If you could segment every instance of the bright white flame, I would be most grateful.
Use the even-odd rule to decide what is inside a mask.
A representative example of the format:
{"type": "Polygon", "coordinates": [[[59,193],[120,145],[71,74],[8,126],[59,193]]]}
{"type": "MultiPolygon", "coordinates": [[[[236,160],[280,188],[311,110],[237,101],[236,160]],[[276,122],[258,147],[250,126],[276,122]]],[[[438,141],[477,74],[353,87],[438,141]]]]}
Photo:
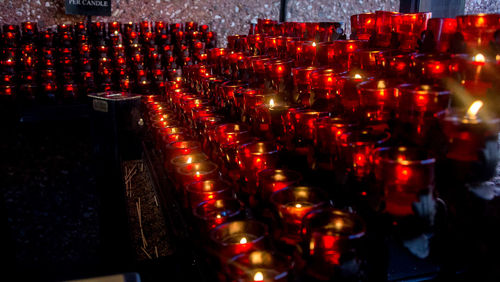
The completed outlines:
{"type": "Polygon", "coordinates": [[[481,63],[484,63],[486,60],[485,56],[483,54],[479,53],[477,54],[473,57],[473,61],[481,63]]]}
{"type": "Polygon", "coordinates": [[[192,157],[190,157],[188,158],[186,163],[188,164],[192,163],[192,157]]]}
{"type": "Polygon", "coordinates": [[[264,280],[264,276],[262,272],[258,271],[260,272],[256,272],[254,276],[254,281],[262,281],[264,280]]]}
{"type": "Polygon", "coordinates": [[[196,176],[199,176],[200,174],[200,172],[198,171],[196,171],[196,176]]]}
{"type": "Polygon", "coordinates": [[[222,217],[220,216],[222,215],[218,214],[217,213],[216,218],[220,219],[222,217]]]}
{"type": "Polygon", "coordinates": [[[316,42],[313,42],[312,45],[314,47],[316,47],[316,42]]]}
{"type": "Polygon", "coordinates": [[[356,79],[360,79],[363,77],[359,74],[355,74],[354,77],[356,79]]]}
{"type": "Polygon", "coordinates": [[[274,107],[275,105],[274,99],[270,99],[269,103],[270,107],[274,107]]]}
{"type": "Polygon", "coordinates": [[[298,204],[295,205],[296,208],[301,208],[302,206],[302,205],[298,203],[298,204]]]}
{"type": "Polygon", "coordinates": [[[240,240],[240,244],[246,244],[247,242],[247,241],[246,237],[242,237],[240,240]]]}
{"type": "Polygon", "coordinates": [[[481,100],[476,100],[476,101],[472,103],[470,107],[468,109],[466,115],[467,118],[471,119],[475,119],[477,116],[477,114],[484,104],[481,100]]]}

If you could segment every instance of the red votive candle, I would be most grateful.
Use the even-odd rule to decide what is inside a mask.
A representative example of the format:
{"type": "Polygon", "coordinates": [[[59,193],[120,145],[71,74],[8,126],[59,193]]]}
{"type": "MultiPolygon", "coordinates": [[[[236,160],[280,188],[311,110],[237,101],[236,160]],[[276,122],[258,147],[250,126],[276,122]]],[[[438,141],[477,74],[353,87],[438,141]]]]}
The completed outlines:
{"type": "Polygon", "coordinates": [[[486,181],[495,175],[498,158],[498,144],[497,140],[500,127],[500,119],[489,116],[487,111],[481,110],[483,106],[483,102],[479,100],[475,100],[469,107],[467,111],[451,111],[444,116],[442,121],[443,129],[448,141],[446,158],[451,161],[455,168],[456,175],[465,181],[486,181]],[[492,148],[486,150],[487,143],[492,148]]]}
{"type": "Polygon", "coordinates": [[[343,165],[348,172],[358,179],[362,179],[370,175],[373,170],[373,158],[374,150],[389,140],[390,134],[386,132],[375,130],[355,130],[357,131],[346,132],[339,137],[339,158],[341,165],[343,165]]]}
{"type": "Polygon", "coordinates": [[[354,214],[330,208],[327,208],[314,211],[306,215],[303,220],[304,226],[302,232],[305,247],[304,254],[308,263],[307,268],[307,272],[314,277],[324,280],[332,278],[338,270],[337,266],[345,260],[363,260],[359,253],[360,241],[364,237],[366,230],[365,223],[360,217],[354,214]]]}
{"type": "Polygon", "coordinates": [[[194,182],[212,179],[216,179],[220,177],[220,175],[217,164],[209,161],[204,161],[206,162],[193,163],[180,167],[176,169],[176,181],[179,193],[182,195],[184,194],[184,188],[189,184],[194,182]]]}
{"type": "Polygon", "coordinates": [[[351,39],[369,40],[371,36],[375,33],[376,27],[375,23],[376,23],[376,13],[364,13],[362,14],[352,15],[350,19],[351,19],[351,39]]]}
{"type": "Polygon", "coordinates": [[[323,156],[327,155],[335,157],[337,156],[339,138],[345,133],[352,129],[355,125],[354,123],[340,117],[321,117],[316,120],[315,125],[315,136],[314,143],[317,151],[323,156]]]}
{"type": "Polygon", "coordinates": [[[492,87],[498,72],[498,69],[495,62],[491,60],[481,53],[476,53],[473,55],[464,54],[452,55],[452,62],[451,71],[453,75],[458,75],[458,79],[471,96],[476,97],[484,97],[492,87]]]}
{"type": "Polygon", "coordinates": [[[329,68],[315,70],[310,74],[311,80],[312,95],[310,98],[310,103],[313,108],[320,110],[331,111],[335,110],[339,103],[339,97],[337,91],[337,83],[338,73],[336,70],[329,68]]]}
{"type": "Polygon", "coordinates": [[[359,93],[361,110],[365,112],[365,118],[369,120],[373,120],[386,121],[390,119],[391,114],[395,109],[397,104],[398,92],[397,88],[390,81],[382,79],[378,79],[376,80],[372,80],[360,83],[357,88],[359,93]]]}
{"type": "Polygon", "coordinates": [[[427,22],[431,17],[431,12],[421,12],[419,13],[414,13],[396,14],[392,16],[392,23],[394,32],[398,33],[399,37],[400,44],[399,48],[402,50],[415,50],[418,46],[417,41],[420,37],[421,33],[426,30],[427,26],[427,22]]]}
{"type": "Polygon", "coordinates": [[[457,16],[458,29],[463,35],[466,43],[471,50],[484,50],[489,48],[490,41],[494,41],[494,34],[500,27],[500,14],[479,14],[475,15],[469,15],[457,16]]]}
{"type": "Polygon", "coordinates": [[[270,168],[274,168],[278,160],[278,148],[276,144],[272,142],[266,141],[259,141],[242,145],[238,148],[237,153],[238,159],[238,163],[242,171],[244,171],[247,182],[255,184],[257,179],[257,173],[264,169],[270,168]]]}
{"type": "Polygon", "coordinates": [[[337,90],[344,113],[348,118],[350,117],[355,118],[355,115],[357,115],[360,109],[360,102],[359,95],[357,90],[357,86],[361,83],[368,80],[373,78],[368,77],[363,73],[359,71],[351,71],[339,75],[336,80],[337,90]]]}
{"type": "Polygon", "coordinates": [[[309,107],[311,105],[310,100],[311,87],[312,83],[311,74],[314,71],[318,68],[311,66],[307,67],[297,67],[292,69],[293,78],[294,84],[294,90],[295,92],[292,101],[297,103],[305,107],[309,107]]]}
{"type": "Polygon", "coordinates": [[[413,214],[412,204],[419,201],[418,197],[422,195],[433,195],[434,185],[434,179],[435,159],[430,157],[428,152],[416,148],[400,147],[393,147],[389,148],[379,148],[375,154],[375,173],[377,180],[383,185],[385,193],[385,211],[396,216],[404,216],[413,214]]]}
{"type": "Polygon", "coordinates": [[[194,153],[201,153],[201,145],[198,141],[190,140],[187,140],[183,141],[179,141],[167,144],[165,147],[165,160],[170,160],[175,157],[183,155],[186,155],[194,153]]]}
{"type": "Polygon", "coordinates": [[[227,281],[243,281],[247,282],[262,281],[278,281],[283,282],[290,281],[291,269],[295,266],[289,257],[269,251],[254,251],[247,254],[242,254],[234,257],[226,263],[225,274],[228,276],[227,281]]]}
{"type": "MultiPolygon", "coordinates": [[[[302,41],[300,46],[301,48],[299,53],[299,49],[296,49],[297,53],[296,54],[296,59],[302,67],[303,66],[310,66],[315,65],[317,61],[317,57],[318,45],[315,41],[304,41],[303,43],[302,41]]],[[[297,48],[299,47],[298,45],[297,48]]]]}
{"type": "Polygon", "coordinates": [[[226,198],[224,199],[215,199],[209,200],[202,202],[197,206],[193,210],[193,214],[197,220],[199,224],[200,234],[206,234],[218,226],[227,222],[232,221],[236,219],[243,214],[243,204],[236,199],[232,198],[226,198]]]}
{"type": "Polygon", "coordinates": [[[357,40],[337,40],[333,42],[333,58],[334,62],[333,67],[340,71],[350,70],[352,68],[352,64],[351,64],[353,53],[363,48],[367,41],[357,40]]]}
{"type": "Polygon", "coordinates": [[[436,43],[436,52],[447,52],[450,48],[450,41],[452,37],[457,31],[457,19],[453,18],[432,18],[428,20],[427,26],[427,30],[432,32],[434,39],[436,43]]]}
{"type": "Polygon", "coordinates": [[[432,82],[439,82],[443,79],[449,76],[451,71],[452,61],[451,56],[444,54],[438,54],[430,53],[428,54],[420,54],[413,56],[414,63],[415,67],[414,68],[419,74],[423,81],[432,82]]]}
{"type": "Polygon", "coordinates": [[[302,225],[302,220],[306,214],[326,204],[327,195],[321,190],[307,186],[292,186],[276,191],[270,195],[270,200],[271,202],[278,213],[282,222],[283,233],[280,239],[288,243],[295,244],[300,242],[301,229],[302,225]]]}
{"type": "Polygon", "coordinates": [[[258,185],[262,199],[268,200],[271,194],[276,191],[280,190],[284,188],[298,183],[302,180],[302,176],[299,172],[287,169],[267,169],[260,171],[257,175],[258,185]]]}
{"type": "Polygon", "coordinates": [[[207,180],[199,181],[189,184],[186,188],[188,201],[188,206],[192,209],[196,208],[199,204],[205,201],[216,199],[231,198],[232,196],[232,191],[229,183],[219,179],[211,179],[207,180]]]}
{"type": "Polygon", "coordinates": [[[215,245],[219,254],[223,256],[222,261],[225,262],[227,258],[233,257],[237,255],[250,252],[255,250],[264,249],[267,245],[268,229],[266,225],[260,222],[251,220],[244,221],[235,221],[222,224],[218,226],[210,232],[210,236],[215,245]]]}
{"type": "Polygon", "coordinates": [[[433,117],[440,113],[445,111],[450,107],[451,97],[450,91],[436,84],[403,84],[396,87],[399,89],[399,106],[397,110],[399,117],[406,120],[413,117],[433,117]]]}
{"type": "Polygon", "coordinates": [[[394,15],[400,14],[396,12],[384,11],[375,11],[376,21],[376,26],[375,24],[376,32],[376,43],[377,47],[389,47],[391,43],[392,31],[393,31],[391,18],[392,19],[393,14],[394,15]]]}

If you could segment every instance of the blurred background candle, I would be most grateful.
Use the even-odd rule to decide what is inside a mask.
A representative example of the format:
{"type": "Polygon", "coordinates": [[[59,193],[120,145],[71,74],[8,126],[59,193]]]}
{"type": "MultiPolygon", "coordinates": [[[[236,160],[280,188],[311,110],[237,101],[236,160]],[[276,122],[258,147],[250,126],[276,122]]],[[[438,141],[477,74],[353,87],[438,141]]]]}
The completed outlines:
{"type": "Polygon", "coordinates": [[[450,48],[452,36],[456,33],[457,29],[457,19],[453,18],[432,18],[428,20],[427,26],[427,30],[432,32],[436,44],[435,48],[437,52],[447,52],[450,48]]]}
{"type": "Polygon", "coordinates": [[[397,105],[398,91],[394,84],[387,80],[380,79],[363,82],[357,86],[360,100],[361,112],[362,110],[365,114],[364,118],[368,120],[373,120],[386,121],[390,119],[397,105]]]}
{"type": "Polygon", "coordinates": [[[402,50],[416,50],[418,46],[417,41],[420,37],[421,33],[427,29],[427,22],[431,17],[431,12],[421,12],[419,13],[396,14],[391,16],[392,24],[394,32],[398,33],[400,46],[398,47],[402,50]]]}

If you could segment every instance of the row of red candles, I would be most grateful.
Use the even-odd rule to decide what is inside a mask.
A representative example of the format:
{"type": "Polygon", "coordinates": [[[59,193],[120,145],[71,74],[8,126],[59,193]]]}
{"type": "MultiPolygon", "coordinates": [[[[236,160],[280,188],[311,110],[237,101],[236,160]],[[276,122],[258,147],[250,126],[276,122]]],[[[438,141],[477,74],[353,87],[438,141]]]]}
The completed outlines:
{"type": "MultiPolygon", "coordinates": [[[[244,193],[252,194],[259,193],[261,198],[271,201],[284,221],[284,234],[281,239],[290,242],[300,241],[300,228],[305,214],[324,205],[326,197],[318,190],[310,187],[292,186],[301,179],[299,172],[275,169],[278,162],[277,144],[271,141],[253,141],[247,128],[241,124],[224,123],[221,117],[216,115],[213,108],[207,106],[207,99],[188,93],[177,82],[170,82],[171,91],[167,96],[169,103],[155,101],[152,96],[148,102],[149,117],[158,148],[164,152],[165,167],[175,181],[179,194],[183,196],[186,206],[193,209],[193,213],[202,221],[204,230],[215,228],[211,235],[218,241],[217,232],[226,232],[226,227],[238,230],[235,236],[243,240],[245,226],[250,225],[254,228],[257,223],[237,222],[216,227],[227,219],[224,215],[238,216],[241,212],[241,205],[238,201],[226,199],[233,193],[231,187],[218,179],[220,170],[225,175],[233,176],[233,181],[239,178],[236,174],[241,173],[246,181],[246,186],[241,188],[244,193]],[[238,167],[233,167],[225,160],[231,160],[238,167]],[[208,162],[209,156],[217,163],[208,162]],[[194,130],[186,125],[193,125],[194,130]],[[199,137],[193,140],[193,135],[199,137]]],[[[378,170],[379,179],[390,180],[384,185],[387,189],[385,198],[387,211],[399,215],[412,214],[411,205],[423,189],[431,189],[428,193],[432,194],[434,166],[434,159],[426,157],[427,153],[399,147],[393,149],[383,148],[378,150],[374,163],[378,170]]],[[[381,139],[359,139],[342,148],[346,155],[350,155],[353,168],[363,171],[362,165],[369,161],[367,157],[381,139]]],[[[316,266],[338,261],[340,254],[337,250],[343,243],[337,243],[330,245],[329,255],[325,255],[321,247],[311,253],[316,266]]],[[[247,243],[243,246],[220,243],[217,250],[228,256],[234,255],[248,247],[247,243]]],[[[338,211],[329,210],[318,212],[319,216],[331,216],[333,221],[337,221],[338,211]]],[[[324,240],[339,240],[328,237],[314,237],[315,243],[330,244],[324,240]]],[[[322,119],[321,121],[336,121],[341,126],[346,126],[338,119],[322,119]]],[[[387,134],[379,134],[376,138],[387,139],[387,134]]],[[[296,125],[304,121],[295,121],[296,125]]]]}
{"type": "MultiPolygon", "coordinates": [[[[401,44],[400,48],[404,50],[414,50],[418,47],[417,42],[423,32],[427,30],[431,31],[436,41],[436,51],[445,53],[450,47],[450,40],[457,31],[461,33],[469,48],[476,49],[488,48],[489,41],[495,40],[495,33],[500,27],[500,14],[488,14],[464,15],[453,18],[431,18],[431,12],[409,13],[401,13],[389,11],[375,11],[377,12],[352,15],[350,19],[351,27],[351,39],[357,39],[364,40],[375,39],[377,47],[389,47],[391,43],[392,33],[397,33],[401,44]]],[[[247,39],[249,44],[258,41],[259,35],[298,37],[305,40],[330,41],[339,33],[340,23],[328,22],[279,22],[267,19],[260,19],[256,27],[251,29],[247,39]]]]}
{"type": "MultiPolygon", "coordinates": [[[[418,132],[430,121],[442,120],[450,143],[447,157],[461,161],[476,161],[476,152],[486,139],[498,134],[498,121],[489,119],[483,121],[477,114],[483,105],[480,100],[472,104],[467,114],[444,113],[450,106],[450,91],[441,86],[424,84],[402,85],[386,79],[374,79],[361,73],[347,72],[349,64],[336,63],[334,69],[312,67],[308,76],[296,75],[302,66],[291,69],[300,61],[273,59],[278,54],[273,47],[264,49],[268,56],[257,57],[229,49],[211,49],[206,64],[184,67],[185,84],[180,83],[181,79],[168,82],[166,100],[159,101],[152,97],[146,102],[152,131],[158,149],[163,152],[166,169],[175,181],[177,190],[193,213],[202,222],[203,230],[210,230],[211,237],[218,249],[226,258],[257,247],[264,242],[262,235],[267,234],[265,226],[252,221],[236,221],[224,224],[227,215],[241,214],[241,204],[230,197],[232,189],[219,180],[220,173],[229,176],[230,187],[238,187],[239,195],[250,195],[271,203],[280,215],[283,227],[280,239],[290,243],[305,241],[304,246],[309,246],[305,253],[312,266],[337,265],[341,251],[350,242],[338,232],[345,231],[354,237],[362,236],[364,229],[361,224],[354,224],[356,216],[325,208],[304,216],[307,212],[327,204],[321,191],[311,187],[297,186],[301,178],[300,173],[278,168],[280,150],[284,147],[290,150],[300,151],[303,145],[313,144],[321,155],[329,155],[346,163],[347,170],[361,177],[372,171],[385,190],[384,197],[387,212],[399,216],[412,215],[412,204],[420,193],[433,194],[435,160],[424,147],[419,149],[403,147],[378,148],[391,137],[386,130],[389,115],[396,111],[400,117],[416,123],[418,132]],[[292,106],[295,97],[286,86],[292,80],[292,72],[296,90],[328,100],[328,95],[340,100],[342,112],[338,112],[337,103],[325,111],[303,108],[311,105],[292,106]],[[246,120],[251,121],[252,129],[241,123],[224,123],[225,117],[218,114],[226,109],[235,110],[246,120]],[[324,226],[310,226],[317,216],[327,218],[323,223],[331,224],[326,236],[324,226]],[[368,119],[354,122],[349,114],[352,110],[362,112],[368,119]],[[251,237],[242,236],[249,229],[259,234],[251,237]],[[346,217],[352,222],[345,227],[346,217]],[[332,112],[341,116],[331,118],[332,112]],[[300,84],[309,84],[301,90],[300,84]],[[344,216],[340,221],[339,214],[344,216]]],[[[259,281],[264,273],[253,270],[238,274],[259,281]]],[[[472,66],[483,66],[488,62],[477,54],[470,62],[472,66]]],[[[348,46],[362,41],[334,41],[331,46],[348,46]]],[[[246,254],[235,257],[233,261],[241,259],[247,263],[252,260],[246,254]]],[[[318,273],[332,267],[317,267],[318,273]]],[[[430,57],[440,63],[440,58],[430,57]]]]}
{"type": "Polygon", "coordinates": [[[195,114],[196,106],[191,107],[192,103],[158,102],[155,96],[148,96],[146,103],[151,133],[154,137],[157,148],[162,152],[166,170],[172,179],[185,207],[191,210],[199,225],[200,230],[209,233],[216,253],[224,269],[232,279],[243,279],[247,281],[278,280],[287,279],[286,275],[293,265],[289,258],[268,250],[270,237],[267,226],[261,222],[244,219],[244,208],[242,202],[234,198],[236,178],[234,174],[243,173],[248,181],[247,186],[242,189],[250,193],[258,191],[276,206],[283,221],[284,227],[282,239],[292,243],[300,241],[300,227],[304,216],[309,212],[317,210],[311,220],[319,216],[325,217],[336,223],[337,233],[333,235],[317,233],[322,226],[310,225],[311,230],[306,232],[309,240],[318,246],[307,254],[317,267],[339,264],[342,248],[348,248],[351,237],[339,234],[362,236],[364,232],[364,225],[361,219],[354,215],[331,209],[316,210],[328,205],[322,192],[312,187],[293,185],[299,183],[302,177],[299,172],[283,169],[276,169],[277,147],[271,142],[254,141],[245,125],[217,121],[218,117],[202,115],[197,121],[188,112],[195,114]],[[230,167],[222,160],[227,156],[237,159],[240,166],[236,169],[230,167]],[[257,257],[267,257],[266,262],[251,259],[257,257]],[[222,179],[221,174],[233,175],[228,179],[222,179]],[[236,266],[239,262],[243,262],[245,267],[236,266]],[[259,184],[251,181],[257,179],[258,172],[259,184]],[[219,156],[223,151],[226,156],[219,156]]]}
{"type": "MultiPolygon", "coordinates": [[[[57,30],[60,38],[57,51],[52,45],[53,33],[45,33],[41,42],[36,39],[37,32],[36,23],[22,23],[23,38],[19,54],[19,61],[17,56],[18,50],[16,40],[6,40],[11,37],[18,38],[15,34],[19,32],[12,24],[4,26],[4,40],[8,43],[2,51],[2,67],[3,75],[1,93],[5,95],[14,95],[17,83],[23,96],[34,98],[36,91],[39,87],[37,77],[39,71],[42,83],[41,87],[46,96],[56,92],[58,87],[63,90],[63,96],[68,98],[77,96],[80,90],[85,90],[85,93],[99,90],[119,89],[123,91],[135,91],[148,93],[151,89],[155,91],[164,91],[164,78],[177,70],[176,63],[185,64],[193,58],[198,61],[203,52],[208,37],[212,41],[214,34],[208,32],[208,26],[200,26],[199,32],[195,23],[185,23],[186,31],[173,29],[180,28],[181,24],[171,24],[173,34],[186,34],[195,43],[190,47],[183,45],[182,37],[176,41],[180,44],[180,51],[173,52],[176,45],[170,45],[170,40],[153,42],[149,31],[153,26],[148,22],[142,22],[138,25],[143,32],[138,35],[136,25],[124,25],[124,39],[120,31],[122,25],[117,22],[109,23],[107,42],[102,34],[98,36],[87,35],[86,26],[81,23],[75,23],[73,32],[72,25],[59,25],[57,30]],[[81,73],[80,77],[75,75],[75,67],[81,73]],[[57,65],[58,80],[56,80],[55,71],[57,65]],[[58,55],[59,59],[55,60],[53,55],[58,55]],[[21,77],[16,77],[19,71],[21,77]],[[48,35],[52,40],[47,41],[48,35]]],[[[170,35],[167,31],[166,24],[158,21],[155,26],[156,32],[156,37],[170,35]]],[[[104,27],[102,23],[91,23],[91,30],[100,30],[95,26],[104,27]]]]}

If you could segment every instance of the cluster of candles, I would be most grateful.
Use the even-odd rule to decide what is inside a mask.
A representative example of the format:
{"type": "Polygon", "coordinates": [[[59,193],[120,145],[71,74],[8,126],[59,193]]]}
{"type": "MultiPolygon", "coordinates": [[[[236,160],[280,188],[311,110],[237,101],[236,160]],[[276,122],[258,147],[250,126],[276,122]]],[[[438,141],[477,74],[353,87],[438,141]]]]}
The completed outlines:
{"type": "Polygon", "coordinates": [[[377,12],[352,16],[353,40],[343,40],[339,23],[279,23],[266,19],[251,27],[249,35],[228,36],[228,47],[207,50],[207,59],[182,68],[182,75],[166,82],[165,94],[144,96],[144,102],[149,131],[157,151],[161,153],[165,170],[173,182],[180,200],[196,222],[202,241],[212,255],[217,255],[218,267],[229,281],[284,281],[298,271],[319,279],[336,277],[342,264],[359,261],[357,245],[365,235],[365,223],[360,215],[331,204],[329,192],[337,186],[347,186],[348,193],[355,198],[378,199],[384,204],[370,207],[372,212],[390,215],[394,220],[414,216],[414,205],[423,196],[437,197],[438,163],[446,166],[465,183],[489,180],[494,175],[498,157],[498,122],[487,102],[494,91],[500,54],[492,53],[493,29],[498,29],[500,15],[473,15],[449,19],[430,19],[430,13],[402,14],[390,12],[377,12]],[[457,37],[457,22],[469,53],[453,54],[441,45],[449,39],[457,37]],[[320,188],[306,184],[314,171],[330,172],[329,183],[320,183],[320,188]],[[300,245],[302,251],[294,261],[275,244],[300,245]],[[433,48],[424,52],[419,49],[422,33],[434,40],[433,48]]]}
{"type": "Polygon", "coordinates": [[[143,21],[139,23],[101,22],[79,22],[72,24],[59,24],[55,30],[38,31],[37,22],[23,22],[20,27],[16,25],[4,25],[0,47],[1,78],[0,83],[0,95],[18,98],[24,101],[43,100],[73,100],[86,97],[88,93],[113,90],[141,93],[160,92],[165,91],[165,80],[174,78],[178,69],[185,65],[201,62],[206,59],[205,49],[216,47],[216,34],[206,25],[199,25],[193,22],[167,24],[161,21],[153,22],[143,21]]]}

